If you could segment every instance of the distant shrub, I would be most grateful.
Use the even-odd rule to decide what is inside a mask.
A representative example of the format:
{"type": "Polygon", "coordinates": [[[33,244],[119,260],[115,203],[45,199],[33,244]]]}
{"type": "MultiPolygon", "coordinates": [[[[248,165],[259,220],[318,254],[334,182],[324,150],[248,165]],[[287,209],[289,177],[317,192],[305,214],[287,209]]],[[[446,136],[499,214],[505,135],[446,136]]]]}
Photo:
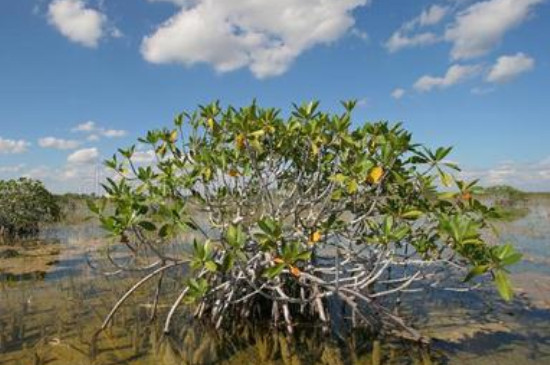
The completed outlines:
{"type": "Polygon", "coordinates": [[[527,204],[528,194],[518,189],[508,185],[497,185],[478,189],[479,195],[485,198],[487,204],[491,205],[494,209],[495,215],[494,219],[509,222],[525,217],[528,214],[530,210],[527,204]]]}
{"type": "Polygon", "coordinates": [[[44,186],[40,181],[25,178],[21,178],[17,180],[0,180],[0,239],[7,240],[36,236],[39,232],[40,224],[58,220],[60,216],[60,210],[55,198],[44,186]]]}

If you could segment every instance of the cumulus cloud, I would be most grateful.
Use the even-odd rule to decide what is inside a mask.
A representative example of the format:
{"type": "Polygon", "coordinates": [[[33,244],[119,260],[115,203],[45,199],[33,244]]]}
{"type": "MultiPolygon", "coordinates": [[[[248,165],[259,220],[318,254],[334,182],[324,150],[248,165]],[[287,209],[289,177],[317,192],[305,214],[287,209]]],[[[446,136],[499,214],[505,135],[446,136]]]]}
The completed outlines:
{"type": "Polygon", "coordinates": [[[77,148],[81,144],[77,141],[73,140],[69,140],[52,137],[45,137],[38,140],[39,146],[45,148],[50,148],[62,150],[73,149],[77,148]]]}
{"type": "Polygon", "coordinates": [[[425,26],[438,24],[448,13],[450,9],[446,6],[443,6],[435,4],[424,10],[422,12],[417,19],[420,26],[425,26]]]}
{"type": "Polygon", "coordinates": [[[480,179],[481,184],[486,185],[499,185],[504,184],[513,186],[530,191],[548,191],[548,186],[550,186],[550,157],[539,161],[528,163],[520,163],[512,161],[501,162],[495,166],[485,169],[465,168],[461,174],[463,178],[474,179],[480,179]]]}
{"type": "Polygon", "coordinates": [[[499,57],[496,62],[492,67],[485,80],[492,83],[502,83],[507,82],[515,78],[521,74],[530,71],[535,67],[535,60],[521,52],[514,55],[507,55],[499,57]]]}
{"type": "Polygon", "coordinates": [[[74,42],[90,48],[96,48],[101,38],[108,34],[107,17],[98,10],[87,7],[86,1],[80,0],[55,0],[48,6],[48,20],[59,32],[70,40],[74,42]]]}
{"type": "Polygon", "coordinates": [[[19,165],[14,165],[0,166],[0,173],[3,174],[17,173],[23,170],[25,166],[25,164],[17,164],[19,165]]]}
{"type": "Polygon", "coordinates": [[[413,35],[409,35],[405,34],[403,30],[399,30],[394,33],[386,43],[385,46],[390,53],[393,53],[405,48],[409,48],[433,44],[439,41],[439,37],[435,34],[431,32],[426,32],[413,35]]]}
{"type": "Polygon", "coordinates": [[[157,28],[154,32],[143,39],[141,53],[148,62],[159,64],[174,63],[190,66],[201,63],[211,64],[218,72],[228,72],[247,66],[258,79],[279,75],[285,72],[300,54],[316,45],[334,42],[353,28],[354,22],[352,11],[357,8],[368,4],[371,0],[343,0],[337,1],[315,0],[280,0],[276,1],[222,0],[194,0],[157,28]]]}
{"type": "Polygon", "coordinates": [[[78,125],[71,130],[74,132],[91,132],[95,130],[96,126],[95,122],[91,121],[87,121],[78,125]]]}
{"type": "Polygon", "coordinates": [[[132,157],[132,161],[135,163],[142,164],[147,164],[153,162],[155,158],[155,152],[152,150],[145,150],[143,151],[135,151],[132,157]]]}
{"type": "Polygon", "coordinates": [[[0,154],[17,154],[26,152],[31,143],[24,140],[19,140],[5,139],[0,136],[0,154]]]}
{"type": "Polygon", "coordinates": [[[78,125],[71,129],[74,132],[81,132],[89,134],[87,138],[88,141],[98,141],[101,136],[109,138],[118,138],[123,137],[127,135],[127,131],[119,129],[114,129],[106,128],[98,126],[95,122],[91,121],[87,121],[78,125]]]}
{"type": "Polygon", "coordinates": [[[88,164],[73,164],[69,163],[64,166],[56,167],[41,165],[21,170],[18,175],[41,180],[45,184],[50,191],[61,193],[69,192],[88,193],[101,193],[103,189],[98,185],[108,176],[113,178],[114,176],[104,167],[88,164]]]}
{"type": "Polygon", "coordinates": [[[489,0],[475,3],[459,13],[458,13],[454,22],[446,31],[444,36],[446,40],[453,43],[451,54],[452,59],[456,60],[461,59],[469,59],[481,56],[486,54],[500,43],[506,32],[516,27],[525,21],[529,16],[536,5],[541,3],[545,0],[489,0]]]}
{"type": "Polygon", "coordinates": [[[450,9],[449,7],[437,5],[432,5],[432,6],[422,11],[421,14],[405,23],[396,31],[392,35],[384,45],[389,52],[393,53],[405,48],[409,48],[423,46],[433,44],[438,42],[442,39],[433,32],[422,32],[414,34],[410,34],[423,27],[437,24],[443,20],[448,13],[450,9]]]}
{"type": "Polygon", "coordinates": [[[148,0],[148,1],[153,3],[156,2],[168,2],[178,6],[183,6],[181,7],[188,5],[193,0],[148,0]]]}
{"type": "Polygon", "coordinates": [[[417,91],[424,92],[430,91],[435,88],[443,89],[463,81],[474,75],[480,71],[480,66],[476,65],[452,65],[447,71],[445,75],[441,77],[436,77],[428,75],[425,75],[419,78],[413,86],[417,91]]]}
{"type": "Polygon", "coordinates": [[[97,161],[98,157],[99,157],[99,153],[97,148],[93,147],[94,148],[90,148],[82,149],[78,150],[68,156],[67,160],[69,163],[80,164],[86,164],[91,163],[97,161]]]}
{"type": "Polygon", "coordinates": [[[128,133],[124,130],[108,129],[103,129],[105,130],[100,130],[99,133],[104,136],[108,138],[116,138],[123,137],[128,133]]]}
{"type": "Polygon", "coordinates": [[[423,10],[419,15],[403,24],[400,29],[407,31],[410,31],[418,28],[435,25],[441,22],[450,11],[450,7],[435,4],[423,10]]]}
{"type": "Polygon", "coordinates": [[[393,90],[391,94],[392,97],[397,100],[402,98],[405,94],[407,92],[403,89],[401,88],[397,88],[393,90]]]}

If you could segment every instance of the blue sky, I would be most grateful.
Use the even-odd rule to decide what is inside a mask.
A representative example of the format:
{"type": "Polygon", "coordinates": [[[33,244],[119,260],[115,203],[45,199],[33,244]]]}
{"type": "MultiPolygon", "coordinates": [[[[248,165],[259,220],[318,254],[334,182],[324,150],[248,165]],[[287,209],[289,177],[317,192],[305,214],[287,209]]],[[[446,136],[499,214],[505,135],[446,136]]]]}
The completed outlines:
{"type": "Polygon", "coordinates": [[[129,145],[149,129],[169,125],[176,113],[219,98],[223,104],[244,105],[256,97],[262,105],[288,108],[291,103],[319,99],[326,110],[337,110],[339,100],[353,98],[361,100],[354,123],[379,120],[402,121],[413,133],[416,140],[432,146],[455,145],[451,159],[463,165],[466,178],[481,178],[485,184],[507,183],[529,190],[550,190],[550,91],[550,4],[544,0],[370,0],[130,0],[1,0],[0,11],[0,179],[25,175],[41,179],[54,191],[91,191],[97,162],[113,153],[117,147],[129,145]]]}

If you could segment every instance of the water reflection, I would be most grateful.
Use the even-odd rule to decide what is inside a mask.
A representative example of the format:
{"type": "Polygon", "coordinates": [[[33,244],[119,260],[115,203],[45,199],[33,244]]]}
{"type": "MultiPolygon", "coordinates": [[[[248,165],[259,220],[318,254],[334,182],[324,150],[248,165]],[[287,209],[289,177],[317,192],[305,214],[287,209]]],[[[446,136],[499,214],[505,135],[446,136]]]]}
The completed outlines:
{"type": "MultiPolygon", "coordinates": [[[[319,328],[302,325],[292,338],[272,329],[243,325],[223,332],[213,331],[181,313],[175,326],[178,330],[168,336],[161,335],[160,324],[149,320],[152,300],[145,289],[129,301],[116,316],[112,324],[99,338],[97,343],[91,343],[92,336],[115,301],[137,279],[129,274],[118,278],[101,275],[103,238],[101,230],[92,225],[48,228],[39,237],[54,249],[44,261],[49,264],[44,271],[36,264],[21,273],[0,272],[0,365],[34,364],[130,364],[134,365],[155,364],[347,364],[543,364],[550,363],[550,311],[540,304],[550,297],[550,288],[543,290],[532,283],[550,282],[550,230],[548,215],[550,204],[534,207],[529,215],[522,220],[505,225],[502,240],[511,240],[526,254],[527,259],[515,269],[514,278],[531,297],[542,296],[536,307],[522,294],[512,303],[506,304],[497,299],[491,288],[471,293],[461,293],[430,290],[412,295],[402,304],[401,314],[409,318],[415,326],[434,339],[429,347],[401,341],[375,338],[364,332],[354,332],[350,335],[326,334],[319,328]],[[99,271],[89,266],[90,255],[99,271]]],[[[180,284],[178,276],[173,274],[164,290],[165,303],[160,303],[160,317],[168,310],[167,306],[180,284]]],[[[184,248],[172,247],[176,251],[184,248]]]]}

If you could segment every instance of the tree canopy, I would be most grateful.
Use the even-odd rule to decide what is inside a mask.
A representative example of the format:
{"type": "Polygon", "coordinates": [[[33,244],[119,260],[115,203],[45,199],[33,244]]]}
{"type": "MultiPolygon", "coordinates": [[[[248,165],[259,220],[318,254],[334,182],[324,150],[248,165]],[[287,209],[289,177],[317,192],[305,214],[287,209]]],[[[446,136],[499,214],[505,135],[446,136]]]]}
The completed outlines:
{"type": "MultiPolygon", "coordinates": [[[[106,321],[106,326],[118,307],[137,287],[156,277],[160,284],[165,272],[178,265],[189,265],[191,271],[183,280],[182,289],[165,319],[165,331],[169,330],[171,319],[181,303],[192,305],[196,315],[218,327],[245,319],[270,318],[273,325],[282,325],[290,331],[299,320],[313,320],[330,327],[334,305],[345,308],[354,325],[379,329],[401,327],[414,336],[418,335],[390,311],[398,297],[412,288],[446,286],[441,276],[459,277],[458,285],[466,289],[474,276],[486,276],[493,279],[502,297],[510,300],[512,291],[505,269],[522,257],[509,245],[488,245],[482,234],[493,211],[476,199],[476,182],[462,181],[451,174],[459,167],[446,160],[452,148],[430,149],[412,141],[412,135],[400,125],[384,122],[352,124],[354,101],[344,102],[342,113],[321,112],[317,102],[295,106],[286,118],[280,110],[260,107],[255,103],[245,108],[222,107],[216,102],[177,116],[172,128],[151,131],[139,141],[154,151],[155,163],[143,166],[134,161],[136,146],[123,149],[105,164],[118,176],[105,183],[106,200],[103,204],[89,206],[99,217],[104,228],[138,256],[140,251],[157,260],[147,263],[148,274],[122,298],[106,321]],[[174,256],[167,248],[170,243],[182,241],[182,232],[193,233],[188,255],[174,256]],[[115,207],[114,211],[105,209],[107,201],[115,207]]],[[[135,269],[141,261],[136,260],[126,269],[135,269]]]]}
{"type": "Polygon", "coordinates": [[[0,238],[12,239],[17,237],[32,236],[37,234],[41,223],[51,222],[59,219],[60,215],[60,210],[55,198],[44,186],[40,181],[25,178],[21,178],[16,180],[0,180],[0,238]]]}

